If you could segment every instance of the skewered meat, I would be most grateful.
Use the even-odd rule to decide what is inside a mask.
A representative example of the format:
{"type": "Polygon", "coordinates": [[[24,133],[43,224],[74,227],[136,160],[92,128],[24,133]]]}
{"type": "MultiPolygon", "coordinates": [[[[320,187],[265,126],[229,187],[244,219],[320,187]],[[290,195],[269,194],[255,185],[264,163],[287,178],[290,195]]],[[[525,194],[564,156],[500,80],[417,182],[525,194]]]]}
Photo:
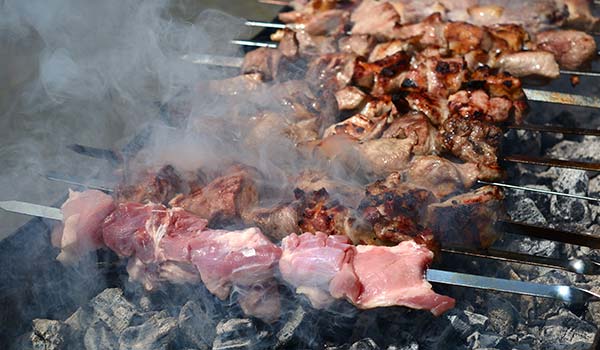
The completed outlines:
{"type": "MultiPolygon", "coordinates": [[[[127,185],[121,185],[117,188],[116,195],[118,201],[127,202],[133,202],[144,203],[149,202],[166,204],[174,197],[178,194],[189,190],[189,186],[185,182],[180,174],[170,165],[166,165],[156,172],[148,171],[142,175],[135,178],[135,185],[131,184],[127,185]]],[[[194,186],[200,185],[195,181],[194,186]]]]}
{"type": "Polygon", "coordinates": [[[303,28],[301,29],[311,35],[320,36],[333,36],[343,34],[350,18],[350,14],[346,11],[333,9],[325,11],[319,12],[313,16],[311,16],[309,20],[303,23],[303,28]]]}
{"type": "MultiPolygon", "coordinates": [[[[415,143],[412,138],[401,139],[391,138],[369,140],[359,144],[354,147],[355,154],[358,158],[358,164],[362,170],[369,174],[384,175],[394,171],[402,170],[407,168],[412,155],[415,143]]],[[[349,165],[356,164],[356,156],[346,158],[344,162],[349,165]]]]}
{"type": "Polygon", "coordinates": [[[426,205],[437,201],[433,194],[427,190],[402,182],[399,173],[393,173],[384,180],[380,180],[368,186],[366,198],[360,204],[359,209],[364,219],[371,224],[376,236],[382,241],[388,243],[398,243],[405,240],[416,239],[420,242],[426,242],[430,240],[430,233],[423,230],[419,223],[424,222],[426,205]]]}
{"type": "Polygon", "coordinates": [[[203,94],[208,93],[216,95],[233,96],[239,95],[250,92],[256,91],[264,87],[264,84],[262,74],[258,73],[253,73],[249,74],[245,74],[226,79],[206,81],[198,86],[197,90],[199,94],[203,94]]]}
{"type": "Polygon", "coordinates": [[[535,76],[546,77],[552,79],[557,78],[560,74],[558,65],[553,54],[545,51],[530,51],[524,52],[511,53],[502,55],[499,61],[499,67],[505,71],[516,77],[535,76]]]}
{"type": "Polygon", "coordinates": [[[418,93],[409,93],[405,98],[410,108],[417,111],[421,112],[427,116],[432,124],[437,126],[441,124],[445,121],[449,114],[448,107],[448,102],[446,98],[439,97],[423,92],[418,93]]]}
{"type": "Polygon", "coordinates": [[[474,244],[484,247],[488,247],[498,238],[498,234],[494,229],[494,224],[496,220],[501,218],[503,194],[496,186],[485,186],[473,191],[452,197],[441,203],[435,203],[428,206],[427,211],[427,226],[432,229],[437,240],[443,244],[474,244]]]}
{"type": "Polygon", "coordinates": [[[280,240],[291,233],[298,233],[301,231],[298,225],[300,220],[299,215],[299,209],[295,203],[291,203],[289,204],[281,204],[268,208],[256,208],[245,213],[243,218],[245,223],[258,226],[267,236],[274,240],[280,240]]]}
{"type": "Polygon", "coordinates": [[[465,118],[478,118],[493,123],[501,123],[510,119],[513,111],[513,105],[511,101],[504,97],[494,97],[490,98],[488,94],[482,90],[462,90],[448,97],[449,109],[452,114],[457,114],[465,118]]]}
{"type": "Polygon", "coordinates": [[[433,287],[423,278],[426,267],[431,263],[434,254],[427,248],[412,241],[404,241],[393,247],[371,246],[360,245],[355,248],[357,252],[353,260],[354,271],[362,288],[357,299],[350,301],[355,305],[362,309],[399,305],[417,309],[429,310],[433,315],[439,315],[454,307],[456,301],[449,297],[437,294],[431,289],[433,287]]]}
{"type": "Polygon", "coordinates": [[[339,39],[338,44],[340,52],[354,54],[361,57],[368,57],[370,53],[376,45],[376,41],[374,37],[367,35],[362,35],[352,34],[354,35],[344,36],[339,39]]]}
{"type": "Polygon", "coordinates": [[[353,86],[347,86],[340,90],[335,93],[335,97],[338,105],[338,110],[351,110],[356,109],[362,106],[366,100],[366,94],[359,89],[353,86]]]}
{"type": "Polygon", "coordinates": [[[456,163],[437,156],[417,156],[412,161],[406,173],[406,181],[430,190],[437,198],[442,198],[454,193],[467,189],[473,186],[475,182],[479,177],[479,171],[477,165],[473,163],[456,163]]]}
{"type": "Polygon", "coordinates": [[[294,177],[291,182],[297,188],[307,193],[317,191],[323,188],[327,190],[329,196],[343,204],[352,208],[356,208],[359,204],[364,194],[364,189],[343,179],[335,177],[335,178],[322,171],[306,170],[299,173],[298,176],[294,177]]]}
{"type": "Polygon", "coordinates": [[[552,30],[539,33],[536,37],[536,43],[538,48],[552,53],[562,68],[570,69],[576,69],[597,56],[597,47],[594,38],[590,35],[583,32],[572,30],[552,30]]]}
{"type": "Polygon", "coordinates": [[[270,288],[274,275],[274,269],[281,255],[281,249],[272,243],[255,227],[238,231],[208,230],[189,242],[191,260],[200,273],[202,280],[209,291],[223,300],[228,297],[232,288],[239,287],[245,289],[258,288],[271,295],[258,298],[254,295],[247,296],[257,301],[264,300],[259,304],[248,301],[241,303],[247,307],[246,312],[253,314],[255,309],[266,321],[272,321],[279,316],[279,299],[277,289],[270,288]],[[265,313],[265,309],[270,310],[271,314],[265,313]]]}
{"type": "Polygon", "coordinates": [[[258,195],[256,183],[257,175],[252,169],[241,167],[232,167],[226,173],[227,175],[220,176],[212,181],[204,187],[193,192],[188,195],[180,195],[171,200],[170,205],[173,207],[180,207],[191,213],[207,219],[211,226],[227,224],[239,220],[243,212],[254,207],[258,201],[258,195]]]}
{"type": "Polygon", "coordinates": [[[282,58],[282,54],[280,50],[268,48],[259,48],[249,52],[245,55],[241,69],[242,73],[247,74],[251,73],[260,74],[263,81],[269,81],[274,79],[278,76],[279,66],[282,58]]]}
{"type": "Polygon", "coordinates": [[[428,118],[421,112],[409,112],[408,114],[395,118],[382,135],[383,138],[389,138],[412,139],[414,142],[414,146],[412,150],[415,155],[436,154],[438,147],[436,144],[437,140],[437,129],[430,123],[428,118]]]}
{"type": "Polygon", "coordinates": [[[387,124],[389,117],[396,110],[391,101],[377,100],[367,101],[365,106],[355,115],[339,123],[334,124],[324,131],[324,137],[340,134],[344,134],[361,141],[369,140],[380,137],[387,124]]]}
{"type": "Polygon", "coordinates": [[[357,279],[353,275],[351,263],[356,250],[346,236],[332,235],[327,235],[321,232],[313,233],[304,233],[300,235],[292,234],[282,239],[282,254],[279,263],[279,270],[283,279],[296,288],[296,293],[305,295],[310,301],[314,308],[324,308],[337,298],[347,297],[342,293],[336,293],[336,298],[332,294],[332,289],[337,287],[342,290],[347,290],[353,294],[347,298],[353,300],[357,299],[360,288],[357,279]],[[342,289],[338,286],[345,283],[344,276],[349,273],[351,277],[349,280],[352,285],[342,289]]]}
{"type": "Polygon", "coordinates": [[[52,235],[52,242],[54,246],[59,247],[61,251],[57,258],[61,263],[66,264],[73,263],[84,255],[88,253],[96,250],[103,246],[102,233],[100,229],[100,225],[104,218],[114,210],[115,206],[113,199],[102,192],[95,190],[87,190],[83,192],[78,192],[69,190],[69,196],[67,200],[61,207],[61,211],[63,215],[63,222],[54,229],[52,235]]]}
{"type": "Polygon", "coordinates": [[[201,282],[200,276],[197,270],[192,264],[169,261],[158,263],[144,263],[138,258],[134,256],[129,259],[126,269],[131,281],[137,281],[147,290],[154,290],[159,287],[162,283],[167,282],[177,284],[196,284],[201,282]]]}
{"type": "Polygon", "coordinates": [[[594,17],[591,10],[591,6],[594,6],[593,2],[589,0],[561,0],[557,3],[564,3],[567,7],[569,15],[566,21],[566,26],[572,28],[588,31],[596,31],[598,28],[600,20],[596,17],[594,17]]]}
{"type": "Polygon", "coordinates": [[[283,240],[283,250],[280,268],[283,279],[296,288],[297,293],[306,294],[314,307],[322,307],[331,302],[332,298],[339,299],[344,298],[361,309],[391,306],[407,306],[412,308],[429,310],[435,315],[439,315],[454,306],[454,299],[436,294],[431,289],[431,285],[423,278],[425,268],[433,260],[433,253],[425,247],[412,241],[403,242],[393,247],[351,246],[345,237],[335,236],[327,236],[321,233],[313,234],[306,233],[299,236],[293,234],[283,240]]]}
{"type": "Polygon", "coordinates": [[[388,2],[383,2],[371,0],[363,0],[361,4],[351,13],[351,21],[353,22],[352,33],[361,35],[365,34],[374,36],[380,40],[395,38],[394,32],[400,25],[401,20],[400,16],[393,6],[388,2]]]}

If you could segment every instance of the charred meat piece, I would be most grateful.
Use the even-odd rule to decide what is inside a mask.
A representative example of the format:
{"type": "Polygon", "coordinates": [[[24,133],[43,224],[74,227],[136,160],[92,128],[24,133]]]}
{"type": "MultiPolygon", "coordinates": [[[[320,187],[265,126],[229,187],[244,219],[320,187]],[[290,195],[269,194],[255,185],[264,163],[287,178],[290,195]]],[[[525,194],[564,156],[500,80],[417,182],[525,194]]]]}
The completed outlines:
{"type": "Polygon", "coordinates": [[[378,138],[380,136],[387,125],[388,119],[395,110],[394,104],[390,101],[380,100],[369,100],[366,104],[357,114],[339,123],[333,125],[324,131],[324,137],[340,134],[345,134],[355,139],[362,141],[378,138]]]}
{"type": "Polygon", "coordinates": [[[343,34],[350,19],[350,15],[348,11],[334,9],[332,10],[323,11],[316,14],[303,24],[302,30],[306,31],[309,35],[324,36],[334,36],[343,34]]]}
{"type": "Polygon", "coordinates": [[[529,35],[522,26],[514,24],[496,24],[486,28],[492,36],[494,42],[493,45],[492,51],[500,51],[504,52],[519,51],[523,49],[525,43],[529,41],[529,35]]]}
{"type": "Polygon", "coordinates": [[[472,163],[456,163],[441,157],[431,156],[418,156],[413,159],[410,166],[406,172],[406,181],[429,190],[438,198],[442,198],[452,194],[472,187],[480,175],[477,165],[472,163]]]}
{"type": "Polygon", "coordinates": [[[433,13],[417,23],[404,25],[396,29],[393,33],[392,39],[397,39],[410,40],[422,47],[432,46],[438,48],[447,48],[447,42],[445,33],[446,25],[442,20],[440,13],[433,13]]]}
{"type": "Polygon", "coordinates": [[[258,177],[257,172],[247,167],[234,166],[227,170],[225,175],[216,178],[209,183],[204,187],[193,192],[188,195],[180,195],[174,198],[169,204],[173,207],[180,207],[192,213],[208,220],[211,226],[215,226],[227,224],[238,221],[244,211],[254,208],[258,200],[258,191],[256,182],[258,177]]]}
{"type": "Polygon", "coordinates": [[[300,233],[300,229],[298,225],[299,221],[298,209],[294,202],[289,204],[282,204],[267,208],[258,208],[244,212],[243,217],[245,223],[251,225],[257,225],[266,235],[274,240],[278,241],[282,239],[290,233],[300,233]]]}
{"type": "Polygon", "coordinates": [[[370,53],[368,57],[368,62],[375,62],[383,59],[387,57],[403,51],[408,51],[411,47],[411,42],[406,40],[393,40],[381,43],[380,43],[375,46],[370,53]]]}
{"type": "Polygon", "coordinates": [[[484,173],[490,173],[487,175],[495,175],[491,178],[496,178],[500,176],[501,169],[498,164],[498,158],[500,142],[503,134],[502,129],[490,123],[475,118],[465,117],[458,115],[451,115],[441,126],[439,136],[440,142],[447,151],[464,161],[477,164],[482,169],[486,169],[484,173]]]}
{"type": "Polygon", "coordinates": [[[311,193],[324,188],[328,191],[329,196],[337,200],[341,203],[352,208],[356,208],[360,202],[364,194],[364,190],[360,187],[344,180],[344,179],[332,177],[325,172],[312,170],[303,171],[291,181],[296,188],[300,189],[306,193],[311,193]]]}
{"type": "Polygon", "coordinates": [[[584,32],[573,30],[552,30],[540,33],[536,37],[536,42],[538,49],[552,53],[562,68],[570,69],[576,69],[580,67],[597,56],[597,47],[594,38],[590,35],[584,32]]]}
{"type": "Polygon", "coordinates": [[[419,236],[424,236],[428,234],[421,225],[425,218],[425,209],[427,205],[437,201],[434,195],[426,189],[405,183],[402,179],[400,173],[393,173],[384,180],[379,180],[367,187],[366,195],[359,207],[359,211],[364,219],[372,225],[377,237],[384,242],[397,243],[404,240],[413,239],[419,236]]]}
{"type": "Polygon", "coordinates": [[[332,91],[337,91],[343,88],[349,84],[353,77],[355,68],[356,56],[351,54],[341,54],[336,54],[322,55],[310,62],[307,70],[305,79],[312,85],[320,90],[324,90],[328,89],[332,91]]]}
{"type": "Polygon", "coordinates": [[[473,245],[483,247],[488,247],[498,238],[498,234],[494,229],[494,223],[503,216],[502,203],[503,196],[499,188],[492,186],[485,186],[476,190],[450,198],[441,203],[430,204],[427,209],[427,226],[433,230],[435,236],[441,244],[473,245]]]}
{"type": "Polygon", "coordinates": [[[418,111],[427,116],[432,124],[438,126],[444,122],[448,117],[449,112],[447,99],[443,97],[439,97],[423,92],[411,92],[405,98],[411,109],[418,111]]]}
{"type": "Polygon", "coordinates": [[[433,154],[437,152],[438,147],[436,143],[437,141],[437,129],[430,123],[428,118],[421,112],[409,112],[408,114],[395,118],[382,135],[383,138],[391,138],[410,139],[414,140],[413,153],[417,155],[433,154]]]}
{"type": "Polygon", "coordinates": [[[148,171],[136,178],[135,185],[122,185],[117,188],[116,195],[118,201],[127,202],[133,202],[144,203],[149,202],[166,204],[174,197],[179,194],[187,191],[189,187],[172,165],[166,165],[156,172],[148,171]]]}
{"type": "Polygon", "coordinates": [[[461,22],[449,22],[446,26],[444,35],[447,41],[449,50],[458,55],[463,55],[476,49],[480,49],[487,51],[491,48],[492,42],[489,33],[484,28],[467,23],[461,22]]]}
{"type": "Polygon", "coordinates": [[[448,100],[450,113],[460,115],[466,118],[474,118],[484,120],[493,123],[499,123],[507,121],[511,118],[513,111],[513,106],[511,101],[504,97],[494,97],[490,98],[486,92],[482,90],[476,90],[472,91],[462,90],[450,96],[448,100]]]}

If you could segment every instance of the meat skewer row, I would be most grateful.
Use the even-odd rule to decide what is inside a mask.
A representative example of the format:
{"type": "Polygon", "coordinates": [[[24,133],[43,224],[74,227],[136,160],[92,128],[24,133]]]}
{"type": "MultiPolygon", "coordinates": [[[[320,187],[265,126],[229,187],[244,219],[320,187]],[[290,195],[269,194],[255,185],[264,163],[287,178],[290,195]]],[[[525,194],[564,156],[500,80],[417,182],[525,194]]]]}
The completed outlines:
{"type": "Polygon", "coordinates": [[[593,2],[588,0],[538,0],[517,3],[509,0],[502,0],[493,2],[472,0],[467,1],[453,0],[428,0],[424,1],[404,0],[376,1],[367,0],[363,1],[321,1],[292,1],[288,2],[280,1],[280,5],[293,6],[293,11],[281,13],[279,19],[286,23],[302,24],[311,22],[314,18],[332,10],[351,11],[356,19],[367,20],[361,16],[354,15],[354,12],[371,13],[377,13],[388,12],[394,8],[394,16],[398,16],[401,24],[418,22],[435,12],[441,13],[445,19],[467,22],[480,25],[486,25],[507,23],[523,25],[534,32],[562,27],[590,31],[598,31],[599,19],[593,16],[592,11],[593,2]]]}
{"type": "MultiPolygon", "coordinates": [[[[169,209],[157,204],[121,203],[115,204],[110,197],[98,191],[91,190],[81,193],[71,192],[69,198],[62,208],[64,225],[53,233],[53,240],[62,250],[59,259],[65,263],[105,245],[122,257],[131,256],[127,268],[131,278],[141,282],[150,289],[162,282],[183,283],[196,283],[201,280],[212,293],[224,300],[233,288],[238,294],[238,300],[244,312],[269,322],[273,321],[279,316],[279,299],[274,277],[276,264],[283,280],[295,287],[297,293],[306,295],[315,308],[325,307],[335,299],[344,299],[362,309],[398,305],[428,310],[436,316],[453,307],[454,299],[434,293],[424,277],[424,271],[432,260],[433,252],[409,239],[393,247],[352,246],[345,236],[328,236],[322,233],[305,233],[299,236],[292,234],[284,238],[281,249],[274,245],[255,228],[236,231],[206,229],[207,221],[177,208],[169,209]]],[[[587,291],[570,289],[579,302],[600,297],[587,291]]],[[[504,287],[491,287],[497,290],[520,292],[520,287],[506,282],[504,287]]],[[[549,286],[541,296],[552,297],[555,288],[569,288],[565,286],[549,286]]],[[[447,280],[438,274],[446,272],[437,270],[430,276],[434,280],[447,280]]],[[[523,285],[523,294],[532,287],[523,285]]],[[[488,281],[496,286],[501,280],[488,281]]],[[[467,283],[468,286],[477,287],[476,283],[467,283]]],[[[464,275],[472,279],[478,276],[464,275]]]]}

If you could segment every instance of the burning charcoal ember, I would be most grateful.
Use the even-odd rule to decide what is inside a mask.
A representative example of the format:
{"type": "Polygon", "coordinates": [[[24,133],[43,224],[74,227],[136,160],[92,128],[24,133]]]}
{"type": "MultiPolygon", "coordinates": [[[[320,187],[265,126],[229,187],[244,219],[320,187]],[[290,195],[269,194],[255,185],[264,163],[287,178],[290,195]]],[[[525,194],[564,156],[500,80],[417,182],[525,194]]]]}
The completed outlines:
{"type": "Polygon", "coordinates": [[[115,335],[120,335],[131,323],[133,319],[138,313],[134,305],[125,298],[121,289],[115,288],[110,288],[104,290],[104,291],[92,299],[89,304],[92,309],[94,319],[98,319],[104,322],[115,335]]]}
{"type": "Polygon", "coordinates": [[[366,338],[353,343],[349,348],[349,350],[379,350],[380,348],[374,340],[370,338],[366,338]]]}
{"type": "Polygon", "coordinates": [[[63,214],[63,223],[55,228],[52,234],[52,241],[53,245],[60,248],[61,252],[56,259],[65,264],[73,263],[86,254],[103,246],[100,225],[104,218],[113,211],[115,206],[112,197],[96,190],[87,190],[83,192],[70,191],[68,200],[60,207],[63,214]]]}
{"type": "Polygon", "coordinates": [[[48,350],[59,350],[68,348],[75,344],[71,344],[71,331],[69,327],[62,322],[54,320],[40,319],[33,319],[33,331],[30,338],[33,349],[48,350]]]}
{"type": "Polygon", "coordinates": [[[118,338],[108,327],[103,321],[97,321],[92,324],[86,331],[83,337],[83,345],[86,350],[102,350],[119,349],[119,343],[118,338]]]}
{"type": "Polygon", "coordinates": [[[542,346],[543,349],[559,350],[560,349],[587,349],[591,347],[598,331],[597,327],[582,320],[578,317],[568,310],[563,308],[557,315],[548,318],[541,332],[542,346]]]}
{"type": "Polygon", "coordinates": [[[212,345],[216,335],[215,328],[217,324],[216,318],[219,314],[212,305],[211,301],[198,300],[200,301],[189,301],[182,307],[178,319],[178,324],[181,335],[185,344],[192,346],[198,349],[209,349],[212,345]]]}
{"type": "Polygon", "coordinates": [[[219,322],[216,328],[216,337],[213,343],[212,350],[259,349],[270,347],[265,342],[270,333],[263,331],[259,331],[253,321],[249,319],[229,319],[219,322]]]}
{"type": "Polygon", "coordinates": [[[177,321],[174,317],[169,317],[167,312],[161,312],[156,314],[142,324],[137,326],[132,326],[125,329],[121,334],[119,338],[119,345],[120,349],[159,350],[168,349],[175,337],[177,326],[177,321]]]}

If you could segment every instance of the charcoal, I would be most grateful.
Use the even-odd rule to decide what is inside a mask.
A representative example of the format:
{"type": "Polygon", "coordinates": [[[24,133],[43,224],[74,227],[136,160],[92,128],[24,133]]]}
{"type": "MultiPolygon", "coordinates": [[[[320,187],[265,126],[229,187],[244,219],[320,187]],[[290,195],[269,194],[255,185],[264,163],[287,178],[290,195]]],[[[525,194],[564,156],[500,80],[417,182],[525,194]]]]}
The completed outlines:
{"type": "Polygon", "coordinates": [[[34,350],[56,350],[69,348],[71,341],[71,331],[69,326],[60,321],[44,319],[34,319],[32,323],[33,325],[33,331],[30,338],[34,350]]]}
{"type": "Polygon", "coordinates": [[[491,296],[487,302],[487,314],[489,317],[489,328],[501,336],[506,336],[513,333],[516,325],[519,320],[519,312],[509,300],[495,296],[491,296]]]}
{"type": "Polygon", "coordinates": [[[262,348],[270,348],[265,340],[268,336],[267,331],[258,331],[254,322],[250,319],[244,319],[234,318],[219,322],[216,328],[216,336],[213,345],[213,350],[253,349],[262,348]]]}
{"type": "Polygon", "coordinates": [[[316,330],[316,325],[310,318],[303,306],[299,305],[290,315],[275,336],[276,343],[275,348],[279,349],[288,347],[293,344],[304,343],[310,346],[315,338],[316,330]],[[300,339],[307,334],[312,339],[300,339]]]}
{"type": "Polygon", "coordinates": [[[559,158],[564,158],[567,154],[569,159],[576,160],[594,162],[600,162],[600,142],[597,142],[597,137],[589,136],[585,136],[582,141],[573,141],[567,140],[560,142],[546,152],[548,156],[559,158]]]}
{"type": "Polygon", "coordinates": [[[556,316],[548,318],[546,324],[541,333],[542,345],[542,349],[557,350],[589,349],[594,341],[597,332],[597,328],[590,324],[580,319],[570,311],[562,308],[556,316]]]}
{"type": "Polygon", "coordinates": [[[476,331],[481,331],[487,325],[489,318],[483,315],[474,313],[467,311],[463,311],[459,309],[455,309],[448,312],[445,316],[450,322],[450,323],[456,332],[461,338],[465,338],[476,331]]]}
{"type": "Polygon", "coordinates": [[[419,350],[420,348],[417,342],[413,341],[409,343],[409,344],[401,346],[392,345],[388,346],[386,350],[419,350]]]}
{"type": "Polygon", "coordinates": [[[91,310],[88,308],[84,308],[80,307],[68,318],[65,320],[65,324],[69,325],[74,332],[82,332],[91,325],[93,319],[92,318],[91,310]]]}
{"type": "Polygon", "coordinates": [[[129,327],[124,330],[119,338],[120,349],[128,349],[151,350],[168,349],[176,334],[177,322],[175,318],[171,317],[165,312],[160,312],[153,316],[141,325],[129,327]]]}
{"type": "Polygon", "coordinates": [[[517,239],[510,239],[505,241],[504,248],[510,251],[533,255],[538,255],[550,257],[560,257],[560,244],[554,241],[546,240],[542,240],[533,238],[525,237],[520,237],[517,239]]]}
{"type": "Polygon", "coordinates": [[[132,320],[137,313],[136,307],[123,296],[123,290],[116,288],[106,289],[91,300],[90,306],[93,310],[94,317],[104,321],[109,328],[118,336],[124,330],[129,326],[132,320]]]}
{"type": "Polygon", "coordinates": [[[104,322],[99,320],[89,327],[85,333],[83,340],[84,348],[87,350],[110,350],[119,348],[118,338],[104,322]]]}
{"type": "Polygon", "coordinates": [[[185,343],[200,349],[209,349],[213,342],[216,334],[215,328],[216,324],[214,318],[214,314],[212,309],[206,305],[211,302],[204,303],[201,301],[188,301],[181,309],[178,320],[181,335],[185,343]]]}
{"type": "Polygon", "coordinates": [[[507,209],[508,213],[512,220],[516,221],[523,222],[530,224],[545,225],[547,224],[547,220],[538,208],[533,200],[529,198],[525,197],[517,200],[512,201],[512,202],[507,209]]]}
{"type": "MultiPolygon", "coordinates": [[[[550,204],[550,211],[557,221],[574,222],[583,226],[589,226],[591,223],[591,212],[587,201],[579,200],[572,198],[557,196],[552,196],[550,204]]],[[[555,191],[572,194],[581,195],[587,195],[589,179],[585,171],[569,169],[560,169],[558,178],[553,183],[553,187],[555,191]]]]}
{"type": "Polygon", "coordinates": [[[507,350],[511,348],[510,343],[503,337],[493,333],[488,333],[486,332],[482,333],[478,332],[475,332],[466,339],[469,345],[469,349],[481,349],[491,348],[501,350],[507,350]]]}
{"type": "Polygon", "coordinates": [[[349,350],[376,350],[380,349],[373,339],[369,338],[365,338],[354,343],[350,346],[349,350]]]}

